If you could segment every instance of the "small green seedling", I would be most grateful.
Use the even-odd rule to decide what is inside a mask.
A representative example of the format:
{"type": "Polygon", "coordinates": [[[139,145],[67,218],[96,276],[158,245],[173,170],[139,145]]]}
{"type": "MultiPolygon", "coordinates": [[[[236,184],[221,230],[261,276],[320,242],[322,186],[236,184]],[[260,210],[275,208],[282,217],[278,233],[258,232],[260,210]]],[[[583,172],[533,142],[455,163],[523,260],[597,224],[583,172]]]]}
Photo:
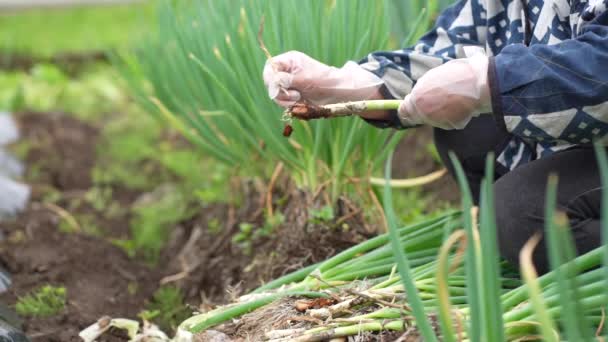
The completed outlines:
{"type": "Polygon", "coordinates": [[[328,222],[334,219],[335,218],[334,211],[332,207],[333,206],[326,205],[319,209],[311,209],[310,211],[310,215],[309,222],[319,224],[328,222]]]}
{"type": "Polygon", "coordinates": [[[212,234],[217,235],[215,234],[219,234],[222,229],[219,219],[215,218],[211,218],[207,223],[208,231],[212,234]]]}
{"type": "Polygon", "coordinates": [[[153,298],[144,311],[140,312],[139,316],[143,319],[149,321],[153,321],[159,325],[164,330],[170,330],[174,329],[184,320],[190,316],[191,312],[185,304],[182,292],[179,288],[171,286],[166,286],[158,289],[153,296],[153,298]]]}
{"type": "Polygon", "coordinates": [[[56,287],[49,285],[45,285],[36,291],[25,296],[19,298],[15,306],[17,313],[22,316],[29,317],[49,317],[57,314],[65,308],[67,297],[67,292],[65,287],[56,287]]]}
{"type": "Polygon", "coordinates": [[[261,237],[270,236],[275,230],[275,229],[285,221],[285,216],[281,213],[275,213],[271,216],[267,216],[264,224],[260,229],[256,231],[254,237],[261,237]]]}
{"type": "Polygon", "coordinates": [[[250,255],[252,252],[252,242],[253,238],[254,224],[244,222],[239,224],[239,230],[232,238],[232,242],[238,245],[243,251],[246,255],[250,255]]]}
{"type": "Polygon", "coordinates": [[[241,243],[250,240],[254,228],[254,224],[244,222],[239,224],[239,232],[233,236],[232,241],[236,243],[241,243]]]}
{"type": "Polygon", "coordinates": [[[112,200],[113,192],[111,187],[107,186],[96,186],[88,190],[85,194],[85,200],[97,211],[105,211],[108,207],[112,200]]]}
{"type": "Polygon", "coordinates": [[[232,239],[233,243],[238,244],[245,254],[250,255],[253,251],[253,242],[258,239],[271,236],[277,227],[284,222],[285,219],[283,214],[279,213],[275,213],[273,216],[267,217],[263,225],[261,226],[257,226],[250,223],[243,223],[239,224],[239,232],[234,235],[232,239]]]}

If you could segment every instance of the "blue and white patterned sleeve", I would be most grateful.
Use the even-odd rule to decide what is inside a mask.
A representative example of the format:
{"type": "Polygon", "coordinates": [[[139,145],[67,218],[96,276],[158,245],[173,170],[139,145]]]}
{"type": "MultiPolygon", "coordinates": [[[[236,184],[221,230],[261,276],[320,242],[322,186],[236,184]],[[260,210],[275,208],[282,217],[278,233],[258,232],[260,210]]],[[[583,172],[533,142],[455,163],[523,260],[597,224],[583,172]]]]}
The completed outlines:
{"type": "MultiPolygon", "coordinates": [[[[362,67],[374,73],[384,81],[384,85],[381,91],[386,98],[402,99],[410,92],[416,81],[429,70],[438,66],[452,59],[465,57],[464,46],[475,46],[484,47],[486,36],[486,12],[479,0],[460,0],[449,8],[445,9],[437,19],[435,27],[421,38],[414,47],[393,51],[380,51],[371,53],[360,62],[362,67]]],[[[405,128],[399,121],[395,112],[392,122],[377,122],[370,120],[366,121],[380,127],[405,128]]]]}
{"type": "Polygon", "coordinates": [[[587,2],[572,1],[571,24],[575,37],[554,45],[546,45],[538,44],[527,47],[522,44],[508,46],[492,59],[490,70],[490,80],[492,93],[493,111],[499,123],[508,131],[527,140],[544,144],[589,144],[593,141],[608,136],[608,14],[606,10],[608,0],[591,0],[587,2]]]}

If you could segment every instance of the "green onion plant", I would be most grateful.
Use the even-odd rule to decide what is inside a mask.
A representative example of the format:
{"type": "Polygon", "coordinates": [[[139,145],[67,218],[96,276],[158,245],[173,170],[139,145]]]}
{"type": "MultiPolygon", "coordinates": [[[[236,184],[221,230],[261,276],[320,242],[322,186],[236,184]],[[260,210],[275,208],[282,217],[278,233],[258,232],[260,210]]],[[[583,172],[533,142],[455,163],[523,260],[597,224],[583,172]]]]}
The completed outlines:
{"type": "Polygon", "coordinates": [[[330,65],[340,66],[349,60],[358,60],[370,52],[387,48],[390,34],[389,23],[383,18],[388,5],[387,1],[343,0],[328,1],[324,0],[301,1],[297,0],[273,1],[250,0],[216,1],[199,0],[178,5],[165,3],[160,6],[158,31],[145,40],[134,54],[123,59],[122,70],[141,104],[150,112],[172,124],[206,153],[218,161],[238,168],[245,175],[268,176],[276,163],[283,162],[298,185],[314,189],[327,182],[334,197],[340,194],[350,177],[362,177],[379,170],[388,153],[401,137],[401,133],[376,129],[359,119],[322,120],[294,123],[294,132],[290,139],[283,137],[282,109],[270,100],[262,79],[262,70],[267,60],[258,43],[258,34],[263,17],[264,23],[262,38],[269,51],[274,54],[292,50],[299,50],[330,65]]]}

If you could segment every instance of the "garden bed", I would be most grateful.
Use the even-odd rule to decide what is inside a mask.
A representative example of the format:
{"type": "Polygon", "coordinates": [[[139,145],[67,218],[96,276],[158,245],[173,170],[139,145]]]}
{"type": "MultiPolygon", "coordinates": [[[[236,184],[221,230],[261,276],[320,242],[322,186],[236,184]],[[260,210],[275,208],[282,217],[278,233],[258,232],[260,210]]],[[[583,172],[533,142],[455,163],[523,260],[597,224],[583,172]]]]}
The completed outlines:
{"type": "Polygon", "coordinates": [[[241,182],[234,186],[244,194],[240,205],[220,204],[207,204],[171,228],[171,235],[156,264],[152,265],[137,257],[131,256],[114,242],[131,237],[130,223],[133,205],[149,194],[117,185],[112,187],[112,199],[122,210],[97,210],[85,197],[94,184],[91,174],[98,160],[96,156],[101,128],[81,122],[67,115],[58,113],[26,113],[17,116],[22,128],[24,157],[29,169],[26,181],[33,185],[33,199],[28,209],[13,221],[0,224],[0,228],[7,238],[0,246],[0,261],[12,273],[13,285],[10,291],[0,297],[0,301],[12,305],[21,297],[47,284],[66,287],[67,301],[64,310],[49,318],[27,318],[23,329],[33,340],[54,341],[76,340],[78,332],[104,315],[135,318],[148,306],[154,294],[161,286],[179,286],[191,311],[208,308],[228,301],[234,297],[288,272],[322,260],[375,234],[376,230],[365,224],[363,217],[354,204],[344,198],[339,201],[333,222],[310,222],[308,211],[318,199],[312,199],[310,194],[296,189],[285,180],[279,179],[272,195],[275,210],[283,213],[284,221],[273,234],[252,238],[247,248],[235,241],[235,236],[242,233],[242,223],[263,225],[266,193],[260,194],[262,187],[251,182],[241,182]]]}
{"type": "MultiPolygon", "coordinates": [[[[66,308],[59,314],[50,318],[25,320],[24,330],[32,340],[61,341],[77,340],[77,333],[84,327],[101,316],[113,312],[119,312],[126,316],[135,316],[158,287],[158,281],[162,276],[161,272],[127,256],[125,252],[104,238],[77,231],[66,233],[61,231],[76,229],[63,219],[57,207],[64,206],[71,199],[82,195],[92,184],[90,172],[95,162],[96,128],[57,113],[30,113],[19,116],[24,141],[29,145],[26,162],[30,166],[29,179],[33,186],[32,204],[15,221],[0,224],[2,231],[7,237],[0,247],[0,259],[12,274],[13,284],[9,292],[1,297],[2,302],[14,305],[18,297],[25,295],[45,284],[63,286],[67,289],[68,297],[66,308]],[[55,205],[44,204],[44,196],[60,196],[55,205]],[[128,291],[129,286],[137,286],[135,291],[128,291]]],[[[108,220],[101,216],[95,218],[96,224],[108,229],[110,236],[129,235],[127,217],[108,220]]],[[[124,205],[129,205],[135,194],[126,193],[116,198],[124,205]]],[[[90,213],[92,209],[82,206],[77,211],[90,213]]]]}

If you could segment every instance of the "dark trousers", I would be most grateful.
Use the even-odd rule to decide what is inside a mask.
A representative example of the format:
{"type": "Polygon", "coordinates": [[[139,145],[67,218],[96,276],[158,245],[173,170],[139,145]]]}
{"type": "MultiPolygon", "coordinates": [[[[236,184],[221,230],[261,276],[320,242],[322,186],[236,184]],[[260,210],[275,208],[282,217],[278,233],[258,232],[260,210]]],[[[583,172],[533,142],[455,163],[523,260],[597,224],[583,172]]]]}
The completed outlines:
{"type": "MultiPolygon", "coordinates": [[[[505,167],[496,163],[494,190],[499,244],[501,256],[515,265],[519,264],[519,251],[533,234],[544,229],[544,214],[545,194],[548,175],[554,173],[559,176],[558,193],[558,209],[567,213],[575,242],[579,255],[601,246],[600,227],[600,210],[601,188],[600,176],[593,148],[574,148],[525,164],[509,172],[505,167]]],[[[463,165],[475,202],[479,201],[480,182],[483,177],[486,154],[493,151],[497,156],[509,137],[508,133],[498,130],[492,116],[488,115],[475,118],[464,130],[447,130],[434,129],[435,143],[443,162],[453,176],[455,171],[449,160],[448,152],[453,151],[463,165]]],[[[544,240],[535,249],[534,262],[540,274],[548,271],[549,266],[544,240]]]]}

